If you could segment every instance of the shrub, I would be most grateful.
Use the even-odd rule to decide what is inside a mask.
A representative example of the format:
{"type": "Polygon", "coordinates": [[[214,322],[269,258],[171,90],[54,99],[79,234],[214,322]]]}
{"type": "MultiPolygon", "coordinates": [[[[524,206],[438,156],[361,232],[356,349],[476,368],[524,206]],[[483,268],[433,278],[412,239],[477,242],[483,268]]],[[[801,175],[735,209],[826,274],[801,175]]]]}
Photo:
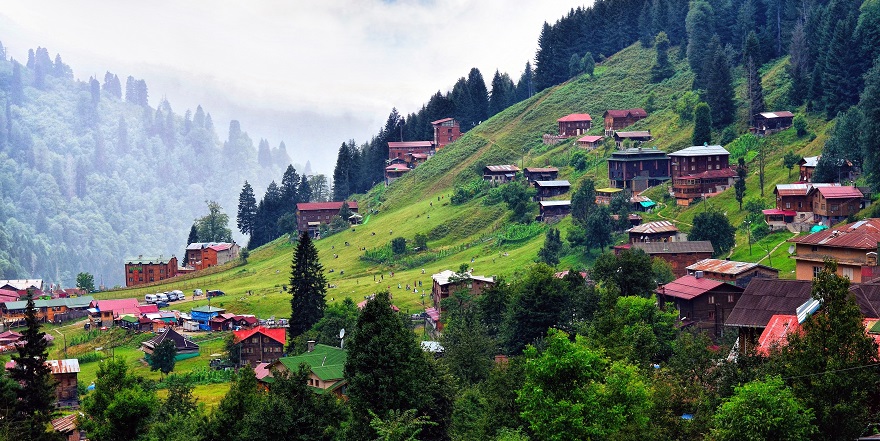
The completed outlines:
{"type": "Polygon", "coordinates": [[[406,240],[402,237],[397,237],[391,240],[391,248],[392,252],[396,255],[404,254],[406,251],[406,240]]]}
{"type": "Polygon", "coordinates": [[[793,126],[795,129],[798,137],[804,137],[807,133],[807,124],[806,120],[803,115],[796,115],[793,120],[793,126]]]}
{"type": "Polygon", "coordinates": [[[586,170],[589,166],[589,156],[587,152],[582,150],[578,150],[572,154],[568,164],[578,171],[582,171],[586,170]]]}

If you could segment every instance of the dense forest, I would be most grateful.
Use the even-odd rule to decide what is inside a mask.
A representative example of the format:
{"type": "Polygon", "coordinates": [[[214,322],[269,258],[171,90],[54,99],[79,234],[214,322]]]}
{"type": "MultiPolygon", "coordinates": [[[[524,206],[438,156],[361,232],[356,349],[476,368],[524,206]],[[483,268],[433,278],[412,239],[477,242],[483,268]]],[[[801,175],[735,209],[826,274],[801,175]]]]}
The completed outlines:
{"type": "Polygon", "coordinates": [[[144,80],[110,73],[84,81],[74,79],[71,68],[57,54],[53,60],[47,48],[31,49],[24,64],[10,57],[0,44],[0,203],[0,278],[43,278],[45,282],[72,286],[76,273],[83,271],[95,274],[96,282],[111,286],[122,283],[122,259],[133,256],[183,255],[192,220],[209,211],[205,201],[218,201],[227,213],[235,211],[235,188],[247,179],[256,186],[266,188],[268,176],[279,175],[292,163],[283,142],[271,149],[267,140],[260,140],[258,149],[236,120],[221,128],[203,108],[176,113],[164,98],[151,108],[148,86],[144,80]],[[216,132],[227,132],[225,142],[219,139],[216,132]]]}

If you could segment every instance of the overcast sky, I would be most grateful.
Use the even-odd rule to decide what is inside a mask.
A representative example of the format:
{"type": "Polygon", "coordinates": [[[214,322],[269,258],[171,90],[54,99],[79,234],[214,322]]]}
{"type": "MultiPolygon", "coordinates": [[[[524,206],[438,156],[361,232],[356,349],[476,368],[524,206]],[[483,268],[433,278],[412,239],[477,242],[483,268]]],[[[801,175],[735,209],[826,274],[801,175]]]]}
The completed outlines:
{"type": "Polygon", "coordinates": [[[316,172],[331,173],[339,144],[353,138],[360,144],[378,132],[393,106],[403,114],[417,111],[437,89],[445,92],[474,66],[481,70],[488,87],[496,68],[517,80],[527,60],[533,60],[542,23],[553,23],[574,7],[591,3],[554,0],[513,1],[507,0],[386,1],[370,0],[247,0],[130,1],[126,0],[30,1],[0,0],[0,38],[10,56],[24,62],[29,48],[46,47],[53,58],[58,52],[80,80],[94,75],[101,81],[106,70],[116,73],[123,82],[128,75],[147,80],[152,107],[165,96],[179,115],[199,104],[212,114],[220,138],[225,140],[229,119],[238,119],[255,142],[265,137],[273,147],[283,140],[296,163],[304,164],[309,158],[316,172]]]}

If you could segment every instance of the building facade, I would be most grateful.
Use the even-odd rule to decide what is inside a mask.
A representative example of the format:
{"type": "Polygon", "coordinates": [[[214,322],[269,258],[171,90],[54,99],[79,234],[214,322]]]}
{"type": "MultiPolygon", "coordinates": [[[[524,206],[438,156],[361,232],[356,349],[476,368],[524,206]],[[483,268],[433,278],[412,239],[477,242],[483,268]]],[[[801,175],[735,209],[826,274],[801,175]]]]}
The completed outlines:
{"type": "Polygon", "coordinates": [[[605,135],[609,136],[614,132],[625,128],[647,117],[647,113],[644,109],[638,108],[632,108],[634,109],[612,110],[607,110],[603,115],[605,135]]]}
{"type": "Polygon", "coordinates": [[[238,258],[241,247],[233,242],[229,243],[210,242],[208,243],[193,243],[188,245],[186,249],[185,266],[190,266],[196,270],[200,270],[214,266],[223,264],[238,258]]]}
{"type": "Polygon", "coordinates": [[[454,118],[446,118],[431,122],[433,127],[434,135],[433,143],[436,149],[439,150],[449,144],[454,142],[461,137],[461,132],[459,123],[454,118]]]}
{"type": "Polygon", "coordinates": [[[535,200],[538,201],[548,198],[564,194],[570,191],[571,185],[569,181],[565,180],[559,180],[547,181],[540,180],[532,182],[537,191],[535,196],[535,200]]]}
{"type": "Polygon", "coordinates": [[[406,160],[408,155],[417,154],[421,154],[429,156],[433,155],[435,151],[434,144],[432,141],[408,141],[404,142],[388,142],[389,154],[388,160],[399,159],[406,160]]]}
{"type": "Polygon", "coordinates": [[[754,132],[761,135],[767,135],[781,131],[791,127],[793,123],[793,119],[794,115],[788,111],[780,111],[778,112],[764,112],[754,115],[754,122],[755,126],[753,129],[754,132]]]}
{"type": "Polygon", "coordinates": [[[697,262],[687,267],[687,271],[688,275],[693,275],[700,274],[705,278],[733,284],[742,288],[746,288],[753,278],[778,278],[779,270],[771,267],[754,263],[707,258],[697,262]]]}
{"type": "Polygon", "coordinates": [[[513,181],[520,170],[518,166],[507,164],[509,165],[489,165],[484,167],[483,172],[483,179],[491,182],[494,184],[501,184],[513,181]]]}
{"type": "Polygon", "coordinates": [[[723,335],[725,321],[732,311],[743,293],[744,289],[730,284],[693,275],[687,275],[661,286],[655,292],[658,297],[658,303],[661,309],[673,308],[679,312],[679,320],[683,326],[693,326],[700,330],[708,332],[712,337],[717,338],[723,335]]]}
{"type": "Polygon", "coordinates": [[[592,127],[592,120],[590,114],[570,114],[557,120],[558,124],[558,134],[562,137],[572,137],[585,135],[588,130],[592,127]]]}
{"type": "MultiPolygon", "coordinates": [[[[313,203],[297,203],[297,229],[299,233],[308,232],[311,237],[317,237],[321,224],[329,224],[334,216],[338,215],[344,202],[317,202],[313,203]]],[[[349,210],[353,213],[358,213],[358,205],[357,201],[348,201],[349,210]]]]}
{"type": "Polygon", "coordinates": [[[253,367],[260,363],[271,363],[278,359],[283,355],[286,339],[286,328],[268,328],[260,326],[250,330],[234,331],[234,336],[239,352],[239,365],[249,364],[253,367]]]}
{"type": "Polygon", "coordinates": [[[670,159],[666,153],[655,148],[630,148],[613,152],[608,159],[608,175],[611,185],[615,188],[628,189],[633,192],[638,192],[666,181],[670,179],[670,159]]]}
{"type": "Polygon", "coordinates": [[[125,274],[127,287],[141,285],[171,278],[177,276],[178,262],[177,258],[173,256],[166,258],[162,256],[156,257],[145,257],[141,255],[136,258],[130,258],[125,260],[125,274]]]}
{"type": "Polygon", "coordinates": [[[686,206],[696,200],[710,197],[732,187],[737,177],[736,171],[729,166],[729,152],[719,145],[712,146],[694,146],[669,154],[673,184],[670,192],[676,200],[677,205],[686,206]]]}
{"type": "Polygon", "coordinates": [[[812,280],[823,270],[825,259],[834,259],[837,263],[837,274],[848,278],[853,282],[862,282],[874,278],[878,273],[877,259],[878,245],[880,241],[880,219],[872,218],[824,230],[809,235],[795,237],[787,241],[795,245],[795,253],[792,257],[796,262],[796,279],[801,280],[812,280]]]}

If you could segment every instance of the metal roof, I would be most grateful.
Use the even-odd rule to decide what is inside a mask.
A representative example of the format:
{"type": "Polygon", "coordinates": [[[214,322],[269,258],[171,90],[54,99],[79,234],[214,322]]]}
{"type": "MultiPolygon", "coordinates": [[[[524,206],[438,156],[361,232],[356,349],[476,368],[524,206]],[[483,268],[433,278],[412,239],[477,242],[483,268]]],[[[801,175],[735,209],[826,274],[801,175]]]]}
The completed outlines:
{"type": "Polygon", "coordinates": [[[617,138],[638,138],[651,137],[650,131],[618,131],[613,134],[617,138]]]}
{"type": "Polygon", "coordinates": [[[283,328],[268,328],[261,326],[248,330],[234,331],[235,341],[240,342],[249,338],[255,334],[262,334],[283,345],[285,344],[287,331],[283,328]]]}
{"type": "Polygon", "coordinates": [[[587,121],[591,121],[592,119],[590,115],[585,113],[581,114],[574,113],[576,114],[570,114],[561,118],[556,121],[561,122],[570,122],[587,121]]]}
{"type": "MultiPolygon", "coordinates": [[[[690,300],[718,287],[726,284],[723,282],[705,278],[697,278],[688,274],[662,286],[656,290],[657,293],[686,300],[690,300]]],[[[733,284],[728,286],[734,288],[733,284]]]]}
{"type": "MultiPolygon", "coordinates": [[[[450,278],[454,276],[456,272],[449,270],[445,270],[433,275],[432,276],[433,281],[442,286],[451,283],[450,278]]],[[[491,283],[494,283],[494,277],[479,276],[475,276],[468,273],[467,274],[468,277],[473,280],[478,280],[491,283]]]]}
{"type": "Polygon", "coordinates": [[[631,234],[635,233],[638,234],[649,234],[673,232],[679,232],[678,228],[670,221],[662,220],[664,221],[657,221],[645,223],[626,230],[631,234]]]}
{"type": "Polygon", "coordinates": [[[760,278],[753,278],[746,288],[725,322],[726,326],[754,327],[761,328],[765,327],[773,315],[793,315],[798,307],[811,298],[812,281],[806,280],[795,280],[760,278]]]}
{"type": "Polygon", "coordinates": [[[610,116],[613,118],[618,118],[630,116],[637,117],[647,117],[647,113],[644,109],[640,108],[631,108],[633,109],[613,110],[606,110],[603,116],[610,116]]]}
{"type": "Polygon", "coordinates": [[[180,334],[171,328],[166,328],[164,332],[160,332],[154,337],[142,343],[143,346],[149,349],[153,350],[166,340],[172,341],[179,352],[182,351],[199,351],[199,345],[180,334]]]}
{"type": "Polygon", "coordinates": [[[697,262],[687,267],[688,271],[701,271],[721,274],[738,275],[755,268],[760,267],[778,273],[777,269],[755,263],[724,260],[709,258],[697,262]]]}
{"type": "Polygon", "coordinates": [[[46,365],[49,366],[53,374],[77,373],[80,372],[80,368],[78,359],[63,359],[61,360],[46,360],[46,365]]]}
{"type": "Polygon", "coordinates": [[[775,112],[763,112],[758,114],[763,117],[768,119],[779,118],[794,117],[793,113],[789,111],[779,111],[775,112]]]}
{"type": "Polygon", "coordinates": [[[516,172],[521,170],[517,166],[508,164],[509,165],[488,165],[484,167],[491,172],[516,172]]]}
{"type": "Polygon", "coordinates": [[[169,264],[170,260],[176,258],[175,256],[167,257],[161,256],[155,257],[145,257],[141,256],[129,258],[125,259],[125,264],[169,264]]]}
{"type": "MultiPolygon", "coordinates": [[[[336,210],[340,210],[342,206],[343,202],[325,202],[303,203],[297,203],[297,210],[302,211],[336,210]]],[[[357,210],[358,206],[357,201],[348,201],[348,205],[351,210],[357,210]]]]}
{"type": "Polygon", "coordinates": [[[570,187],[571,183],[567,180],[552,180],[550,181],[535,181],[535,185],[539,187],[570,187]]]}
{"type": "Polygon", "coordinates": [[[817,167],[818,163],[818,161],[821,157],[821,155],[817,156],[807,157],[805,157],[801,160],[800,165],[807,167],[817,167]]]}
{"type": "Polygon", "coordinates": [[[307,352],[296,356],[278,358],[278,361],[293,373],[299,369],[300,364],[305,363],[317,377],[323,381],[337,380],[343,378],[344,374],[344,367],[347,358],[347,354],[346,350],[321,344],[316,344],[311,352],[307,352]]]}
{"type": "Polygon", "coordinates": [[[602,137],[604,136],[596,135],[588,135],[582,137],[577,140],[579,142],[585,142],[589,143],[592,142],[596,142],[604,138],[602,137]]]}
{"type": "Polygon", "coordinates": [[[429,148],[433,147],[433,141],[407,141],[405,142],[388,142],[389,149],[394,148],[429,148]]]}
{"type": "MultiPolygon", "coordinates": [[[[814,189],[827,199],[850,198],[861,198],[864,196],[858,188],[851,186],[822,186],[814,189]]],[[[812,193],[813,190],[809,191],[812,193]]]]}
{"type": "Polygon", "coordinates": [[[4,280],[0,280],[0,287],[8,285],[18,290],[25,290],[32,287],[39,289],[42,289],[43,281],[42,279],[6,279],[4,280]]]}
{"type": "Polygon", "coordinates": [[[551,200],[549,201],[539,201],[539,205],[543,207],[562,206],[570,206],[572,201],[568,200],[551,200]]]}
{"type": "Polygon", "coordinates": [[[835,228],[831,228],[804,236],[795,237],[787,241],[800,244],[815,245],[820,245],[830,247],[848,248],[868,250],[876,250],[879,242],[880,244],[880,219],[876,218],[873,218],[848,224],[835,228]]]}
{"type": "Polygon", "coordinates": [[[710,241],[684,241],[682,242],[649,242],[645,243],[641,242],[631,244],[631,247],[641,249],[648,254],[666,254],[689,253],[713,253],[714,249],[710,241]]]}
{"type": "Polygon", "coordinates": [[[777,184],[774,192],[780,196],[806,196],[812,188],[837,186],[841,185],[837,183],[794,183],[792,184],[777,184]]]}
{"type": "Polygon", "coordinates": [[[441,124],[448,121],[454,121],[454,118],[448,117],[450,118],[445,118],[430,122],[433,125],[441,124]]]}
{"type": "Polygon", "coordinates": [[[221,313],[227,311],[223,308],[216,307],[212,306],[210,306],[204,305],[206,306],[201,306],[193,308],[191,308],[191,312],[212,313],[221,313]]]}
{"type": "Polygon", "coordinates": [[[692,146],[669,154],[669,156],[684,157],[718,155],[729,155],[729,152],[720,145],[708,145],[706,146],[692,146]]]}
{"type": "Polygon", "coordinates": [[[52,420],[51,423],[53,430],[60,433],[66,433],[71,432],[77,429],[76,423],[78,416],[82,415],[82,413],[75,413],[52,420]]]}
{"type": "Polygon", "coordinates": [[[554,167],[526,167],[523,171],[530,173],[547,173],[558,172],[558,168],[554,167]]]}

